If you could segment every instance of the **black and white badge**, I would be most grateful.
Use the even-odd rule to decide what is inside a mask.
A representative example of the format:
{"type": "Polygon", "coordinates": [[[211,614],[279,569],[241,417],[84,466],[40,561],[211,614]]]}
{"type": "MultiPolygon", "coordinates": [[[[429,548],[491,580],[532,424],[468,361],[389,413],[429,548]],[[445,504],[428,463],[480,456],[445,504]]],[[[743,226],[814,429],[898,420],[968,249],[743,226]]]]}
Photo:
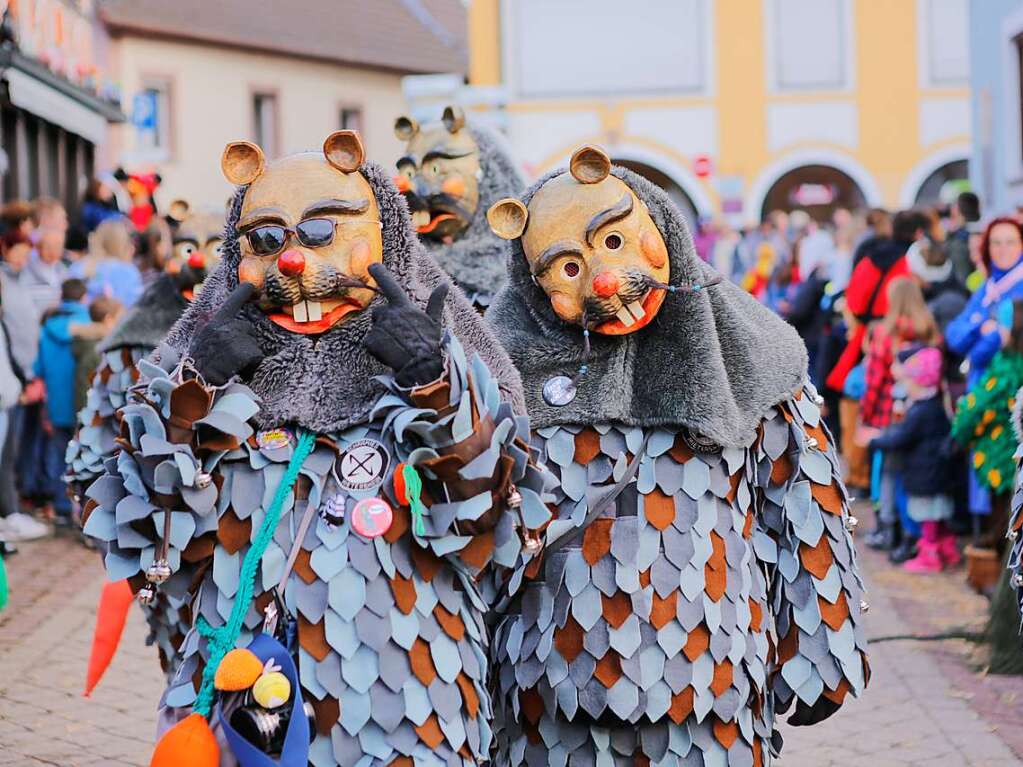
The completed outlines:
{"type": "Polygon", "coordinates": [[[375,440],[367,438],[351,443],[340,456],[337,466],[339,485],[348,491],[373,489],[381,485],[386,475],[390,459],[389,454],[382,444],[375,440]]]}

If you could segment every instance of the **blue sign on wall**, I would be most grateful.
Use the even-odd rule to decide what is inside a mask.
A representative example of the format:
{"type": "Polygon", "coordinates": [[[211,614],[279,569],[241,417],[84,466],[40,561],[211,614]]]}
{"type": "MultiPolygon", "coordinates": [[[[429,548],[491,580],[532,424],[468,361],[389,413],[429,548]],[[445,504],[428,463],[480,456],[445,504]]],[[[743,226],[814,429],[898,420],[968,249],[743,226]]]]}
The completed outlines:
{"type": "Polygon", "coordinates": [[[154,131],[157,126],[157,93],[153,90],[145,90],[134,95],[132,103],[132,122],[138,131],[154,131]]]}

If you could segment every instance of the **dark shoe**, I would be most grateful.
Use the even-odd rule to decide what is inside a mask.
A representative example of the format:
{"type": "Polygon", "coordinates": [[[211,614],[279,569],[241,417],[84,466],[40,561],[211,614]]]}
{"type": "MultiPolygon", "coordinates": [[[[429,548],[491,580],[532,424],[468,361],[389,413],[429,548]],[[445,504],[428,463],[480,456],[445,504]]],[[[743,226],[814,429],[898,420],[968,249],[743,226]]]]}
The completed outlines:
{"type": "Polygon", "coordinates": [[[898,544],[899,528],[897,524],[893,523],[878,523],[878,526],[870,533],[865,538],[866,545],[874,550],[889,551],[895,548],[898,544]]]}
{"type": "Polygon", "coordinates": [[[889,560],[894,564],[900,564],[908,561],[917,556],[917,545],[918,539],[911,536],[906,536],[904,540],[896,547],[889,552],[889,560]]]}

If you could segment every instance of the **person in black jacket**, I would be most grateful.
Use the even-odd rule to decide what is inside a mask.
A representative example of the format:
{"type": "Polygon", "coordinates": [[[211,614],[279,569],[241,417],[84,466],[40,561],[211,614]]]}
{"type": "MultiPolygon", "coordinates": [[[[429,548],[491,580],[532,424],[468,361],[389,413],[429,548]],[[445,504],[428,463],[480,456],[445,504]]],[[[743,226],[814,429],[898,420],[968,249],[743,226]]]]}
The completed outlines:
{"type": "Polygon", "coordinates": [[[960,558],[955,538],[945,523],[954,513],[954,503],[948,492],[948,479],[950,475],[950,459],[945,448],[951,428],[941,394],[942,354],[937,347],[918,347],[899,354],[892,370],[897,383],[906,388],[909,405],[904,420],[889,427],[870,443],[870,448],[888,452],[897,450],[901,455],[903,485],[909,497],[907,511],[910,517],[921,525],[922,533],[917,556],[902,565],[910,572],[926,573],[939,572],[945,567],[957,564],[960,558]]]}

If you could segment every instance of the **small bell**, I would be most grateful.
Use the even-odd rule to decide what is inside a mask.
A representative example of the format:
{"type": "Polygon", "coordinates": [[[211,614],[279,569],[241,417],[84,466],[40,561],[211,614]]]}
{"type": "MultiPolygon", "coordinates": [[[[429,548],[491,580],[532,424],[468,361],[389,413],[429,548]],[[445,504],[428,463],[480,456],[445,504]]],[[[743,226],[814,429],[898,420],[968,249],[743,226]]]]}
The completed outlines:
{"type": "Polygon", "coordinates": [[[813,399],[814,403],[819,407],[823,405],[825,401],[823,396],[816,394],[813,399]]]}
{"type": "Polygon", "coordinates": [[[1019,536],[1019,531],[1014,529],[1010,530],[1007,536],[1010,541],[1016,541],[1019,536]]]}
{"type": "Polygon", "coordinates": [[[156,597],[156,587],[151,583],[147,583],[141,588],[137,594],[137,597],[140,604],[150,606],[154,601],[156,597]]]}
{"type": "Polygon", "coordinates": [[[862,613],[866,613],[870,610],[870,605],[864,600],[860,600],[860,609],[862,613]]]}
{"type": "Polygon", "coordinates": [[[196,473],[194,481],[194,484],[196,488],[201,490],[207,488],[212,482],[212,476],[210,473],[201,471],[196,473]]]}
{"type": "Polygon", "coordinates": [[[819,447],[819,443],[817,439],[813,437],[808,437],[806,441],[806,445],[807,449],[814,450],[819,447]]]}
{"type": "Polygon", "coordinates": [[[854,532],[859,522],[858,518],[850,514],[845,521],[845,526],[846,530],[850,532],[854,532]]]}
{"type": "Polygon", "coordinates": [[[171,576],[171,570],[168,560],[160,558],[154,561],[149,567],[146,573],[146,578],[150,583],[159,585],[167,581],[171,576]]]}
{"type": "Polygon", "coordinates": [[[527,532],[523,542],[523,547],[526,553],[533,557],[542,547],[542,543],[538,536],[537,536],[531,532],[527,532]]]}
{"type": "Polygon", "coordinates": [[[515,486],[512,486],[506,498],[506,502],[509,509],[516,509],[522,506],[522,498],[521,494],[515,486]]]}
{"type": "Polygon", "coordinates": [[[325,523],[333,527],[339,526],[344,522],[345,514],[345,496],[338,492],[322,502],[318,510],[320,516],[325,523]]]}
{"type": "Polygon", "coordinates": [[[1023,587],[1023,573],[1016,572],[1012,575],[1010,579],[1010,583],[1013,588],[1019,588],[1023,587]]]}

